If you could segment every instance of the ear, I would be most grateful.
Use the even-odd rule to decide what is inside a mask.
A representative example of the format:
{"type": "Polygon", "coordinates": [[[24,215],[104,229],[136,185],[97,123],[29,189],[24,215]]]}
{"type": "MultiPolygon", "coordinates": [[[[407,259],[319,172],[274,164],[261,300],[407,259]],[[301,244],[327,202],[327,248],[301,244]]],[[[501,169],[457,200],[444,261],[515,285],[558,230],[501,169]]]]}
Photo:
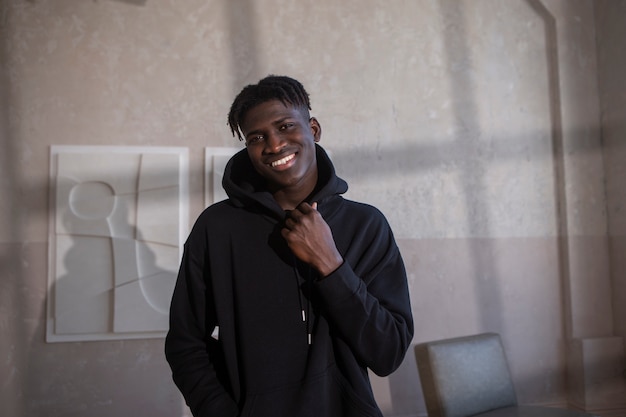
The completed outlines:
{"type": "Polygon", "coordinates": [[[321,138],[321,135],[322,131],[320,123],[318,121],[315,117],[311,117],[309,121],[310,126],[314,139],[315,142],[319,142],[321,138]]]}

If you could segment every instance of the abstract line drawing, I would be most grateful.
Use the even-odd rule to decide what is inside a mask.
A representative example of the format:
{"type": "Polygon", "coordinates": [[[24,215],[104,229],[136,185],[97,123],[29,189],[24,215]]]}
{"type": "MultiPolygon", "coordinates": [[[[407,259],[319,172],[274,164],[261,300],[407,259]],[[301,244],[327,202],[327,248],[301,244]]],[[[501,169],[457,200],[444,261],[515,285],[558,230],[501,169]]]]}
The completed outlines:
{"type": "Polygon", "coordinates": [[[51,146],[51,169],[48,306],[47,311],[47,342],[124,339],[163,337],[167,331],[169,302],[175,283],[183,243],[188,227],[188,152],[186,148],[162,147],[51,146]]]}

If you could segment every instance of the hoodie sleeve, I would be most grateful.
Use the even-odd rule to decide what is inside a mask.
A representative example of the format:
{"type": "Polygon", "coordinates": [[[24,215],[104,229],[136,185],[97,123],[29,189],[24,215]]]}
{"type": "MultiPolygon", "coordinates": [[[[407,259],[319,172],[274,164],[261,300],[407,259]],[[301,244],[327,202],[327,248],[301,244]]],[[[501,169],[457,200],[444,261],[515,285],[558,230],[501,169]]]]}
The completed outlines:
{"type": "Polygon", "coordinates": [[[210,287],[205,283],[210,282],[205,275],[208,270],[205,266],[205,245],[201,228],[195,228],[186,243],[181,265],[170,308],[170,328],[165,341],[165,354],[173,374],[173,380],[181,392],[195,417],[236,417],[239,413],[238,406],[227,391],[221,378],[220,365],[224,363],[222,352],[218,342],[210,336],[216,325],[215,315],[212,306],[206,300],[212,300],[210,287]]]}
{"type": "Polygon", "coordinates": [[[413,322],[405,267],[391,230],[382,214],[377,210],[368,223],[359,228],[362,231],[354,235],[344,249],[344,263],[330,275],[316,282],[316,287],[324,305],[324,310],[330,323],[350,348],[357,359],[379,376],[385,376],[393,372],[400,366],[413,337],[413,322]]]}

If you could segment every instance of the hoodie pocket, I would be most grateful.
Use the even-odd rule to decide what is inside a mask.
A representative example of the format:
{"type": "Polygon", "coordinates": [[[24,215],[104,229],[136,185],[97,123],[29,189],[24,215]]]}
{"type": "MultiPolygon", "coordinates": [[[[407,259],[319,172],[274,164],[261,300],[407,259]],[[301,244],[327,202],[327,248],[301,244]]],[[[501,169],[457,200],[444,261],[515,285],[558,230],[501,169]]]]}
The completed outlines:
{"type": "Polygon", "coordinates": [[[375,404],[373,398],[369,399],[369,394],[364,398],[354,391],[336,367],[332,366],[323,374],[299,384],[288,386],[271,392],[259,393],[249,397],[242,410],[241,417],[377,417],[382,417],[381,412],[375,404]]]}
{"type": "Polygon", "coordinates": [[[355,391],[338,369],[335,366],[332,371],[335,385],[341,393],[342,401],[342,412],[341,417],[383,417],[381,412],[377,406],[373,397],[364,393],[360,394],[355,391]]]}

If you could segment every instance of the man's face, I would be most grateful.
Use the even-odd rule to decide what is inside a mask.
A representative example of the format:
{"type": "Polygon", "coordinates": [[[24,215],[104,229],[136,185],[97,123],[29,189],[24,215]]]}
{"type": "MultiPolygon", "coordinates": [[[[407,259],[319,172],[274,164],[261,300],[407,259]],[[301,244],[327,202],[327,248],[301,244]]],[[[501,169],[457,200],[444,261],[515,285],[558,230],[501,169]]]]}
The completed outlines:
{"type": "Polygon", "coordinates": [[[310,192],[315,187],[317,180],[317,170],[315,142],[319,141],[321,134],[321,127],[315,118],[307,119],[307,112],[297,108],[284,105],[280,100],[272,100],[260,104],[254,107],[247,112],[241,126],[250,159],[257,172],[266,179],[271,192],[275,192],[286,188],[297,187],[310,192]]]}

